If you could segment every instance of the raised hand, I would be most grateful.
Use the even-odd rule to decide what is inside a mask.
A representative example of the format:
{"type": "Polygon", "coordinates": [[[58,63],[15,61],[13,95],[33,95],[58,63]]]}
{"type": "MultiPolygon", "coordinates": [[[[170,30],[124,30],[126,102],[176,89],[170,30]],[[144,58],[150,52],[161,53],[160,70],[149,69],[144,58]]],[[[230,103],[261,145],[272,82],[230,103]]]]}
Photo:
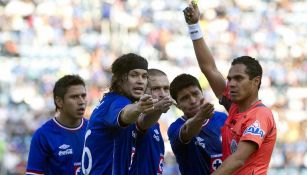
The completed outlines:
{"type": "Polygon", "coordinates": [[[146,114],[152,111],[153,109],[154,111],[154,103],[158,102],[157,101],[156,99],[153,99],[151,95],[145,94],[144,94],[137,103],[138,111],[140,111],[140,113],[146,114]]]}
{"type": "Polygon", "coordinates": [[[169,96],[166,96],[154,104],[154,108],[155,110],[160,112],[165,113],[169,110],[171,105],[174,104],[174,100],[169,96]]]}
{"type": "Polygon", "coordinates": [[[183,11],[185,18],[186,22],[189,24],[194,24],[198,22],[200,15],[200,13],[197,5],[193,0],[190,5],[183,10],[183,11]]]}
{"type": "Polygon", "coordinates": [[[211,118],[214,114],[214,106],[212,104],[208,103],[204,103],[204,100],[202,100],[201,103],[203,105],[201,105],[199,110],[197,114],[196,113],[195,117],[202,121],[206,121],[204,120],[211,118]]]}

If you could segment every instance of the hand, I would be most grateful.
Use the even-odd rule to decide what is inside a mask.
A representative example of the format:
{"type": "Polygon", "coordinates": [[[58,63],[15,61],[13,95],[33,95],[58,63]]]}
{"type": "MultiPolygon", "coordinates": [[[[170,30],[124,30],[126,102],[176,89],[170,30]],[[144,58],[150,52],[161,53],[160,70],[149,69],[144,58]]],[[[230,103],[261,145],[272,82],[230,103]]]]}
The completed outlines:
{"type": "Polygon", "coordinates": [[[154,103],[158,102],[157,101],[156,99],[153,99],[151,95],[145,94],[144,94],[137,103],[138,111],[141,113],[146,114],[154,109],[154,103]]]}
{"type": "Polygon", "coordinates": [[[157,111],[161,111],[159,112],[165,113],[169,110],[171,105],[174,104],[174,100],[169,96],[167,96],[163,98],[156,103],[154,105],[154,109],[157,111]]]}
{"type": "Polygon", "coordinates": [[[203,105],[201,105],[199,110],[195,117],[200,119],[201,121],[205,121],[207,119],[211,118],[214,114],[214,106],[212,104],[208,103],[204,103],[204,100],[202,100],[201,103],[203,105]]]}
{"type": "Polygon", "coordinates": [[[200,13],[197,5],[193,0],[190,5],[188,6],[190,7],[186,7],[183,11],[187,24],[194,24],[198,22],[199,21],[200,13]]]}

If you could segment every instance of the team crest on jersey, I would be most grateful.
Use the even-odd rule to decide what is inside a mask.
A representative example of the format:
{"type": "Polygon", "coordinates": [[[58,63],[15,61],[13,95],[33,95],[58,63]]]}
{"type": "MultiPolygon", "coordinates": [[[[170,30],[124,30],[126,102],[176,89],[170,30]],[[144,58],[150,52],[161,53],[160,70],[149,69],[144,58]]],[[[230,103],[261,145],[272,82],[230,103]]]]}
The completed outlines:
{"type": "Polygon", "coordinates": [[[81,172],[81,162],[77,162],[79,163],[74,163],[74,175],[79,175],[81,172]]]}
{"type": "Polygon", "coordinates": [[[212,170],[210,171],[214,171],[217,170],[218,167],[222,164],[222,160],[219,158],[214,158],[216,159],[212,159],[211,162],[211,166],[212,170]]]}
{"type": "Polygon", "coordinates": [[[162,154],[160,154],[159,166],[158,170],[157,175],[162,175],[163,171],[164,161],[164,155],[162,154]]]}
{"type": "Polygon", "coordinates": [[[234,153],[237,149],[237,143],[233,138],[230,145],[231,154],[232,153],[234,153]]]}
{"type": "Polygon", "coordinates": [[[71,147],[70,149],[70,145],[64,144],[60,146],[59,147],[60,151],[58,153],[59,156],[62,156],[69,155],[73,154],[73,151],[71,147]]]}
{"type": "Polygon", "coordinates": [[[248,127],[244,132],[243,135],[251,134],[254,135],[258,135],[262,138],[264,137],[265,133],[261,128],[260,123],[257,119],[253,124],[248,127]]]}
{"type": "Polygon", "coordinates": [[[210,171],[211,173],[215,171],[222,163],[221,157],[222,159],[222,154],[213,154],[209,156],[211,157],[211,160],[210,161],[211,167],[210,171]]]}

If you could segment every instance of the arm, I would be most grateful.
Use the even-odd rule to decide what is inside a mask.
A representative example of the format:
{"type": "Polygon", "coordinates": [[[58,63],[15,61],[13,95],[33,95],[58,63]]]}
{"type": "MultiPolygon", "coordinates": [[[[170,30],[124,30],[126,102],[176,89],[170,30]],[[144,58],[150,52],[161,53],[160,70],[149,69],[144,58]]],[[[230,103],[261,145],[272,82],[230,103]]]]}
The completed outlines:
{"type": "Polygon", "coordinates": [[[222,164],[212,175],[229,175],[236,171],[237,170],[242,166],[243,166],[246,160],[256,151],[258,147],[257,144],[251,141],[240,141],[238,145],[238,146],[237,150],[226,159],[222,164]]]}
{"type": "Polygon", "coordinates": [[[162,113],[166,113],[170,108],[170,107],[173,103],[173,100],[168,96],[165,97],[156,103],[155,102],[153,110],[146,115],[141,115],[138,119],[137,124],[140,130],[142,131],[146,130],[152,126],[152,125],[158,121],[162,113]]]}
{"type": "Polygon", "coordinates": [[[213,111],[214,109],[212,104],[208,103],[205,103],[207,104],[203,104],[200,108],[200,111],[193,117],[187,120],[183,126],[181,127],[179,137],[180,135],[180,138],[183,143],[187,143],[188,142],[201,131],[202,126],[204,122],[205,121],[213,116],[213,111]]]}
{"type": "MultiPolygon", "coordinates": [[[[223,92],[226,86],[226,83],[224,78],[217,68],[213,57],[206,43],[203,38],[202,36],[201,38],[194,40],[193,41],[194,50],[196,55],[199,66],[201,70],[204,74],[209,82],[210,85],[215,94],[218,98],[222,97],[223,92]]],[[[184,14],[186,21],[189,25],[193,24],[197,24],[199,19],[199,10],[196,4],[192,1],[192,5],[191,5],[184,10],[184,14]]],[[[202,32],[200,28],[198,32],[202,32]]]]}
{"type": "Polygon", "coordinates": [[[154,101],[150,95],[144,94],[137,103],[127,105],[124,108],[121,112],[119,118],[119,122],[121,126],[126,126],[130,124],[135,123],[140,115],[142,113],[146,114],[147,113],[153,108],[154,101]]]}

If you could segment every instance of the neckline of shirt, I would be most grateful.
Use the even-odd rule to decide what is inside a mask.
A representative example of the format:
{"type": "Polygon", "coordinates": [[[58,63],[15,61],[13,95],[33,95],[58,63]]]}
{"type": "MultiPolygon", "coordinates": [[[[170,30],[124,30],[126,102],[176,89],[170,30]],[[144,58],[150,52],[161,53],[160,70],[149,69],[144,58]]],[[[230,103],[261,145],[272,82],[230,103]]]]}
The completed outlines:
{"type": "Polygon", "coordinates": [[[72,128],[64,126],[57,121],[56,118],[53,118],[53,121],[60,127],[66,130],[75,131],[80,129],[80,127],[81,129],[84,123],[84,119],[82,118],[80,125],[76,127],[72,128]]]}

